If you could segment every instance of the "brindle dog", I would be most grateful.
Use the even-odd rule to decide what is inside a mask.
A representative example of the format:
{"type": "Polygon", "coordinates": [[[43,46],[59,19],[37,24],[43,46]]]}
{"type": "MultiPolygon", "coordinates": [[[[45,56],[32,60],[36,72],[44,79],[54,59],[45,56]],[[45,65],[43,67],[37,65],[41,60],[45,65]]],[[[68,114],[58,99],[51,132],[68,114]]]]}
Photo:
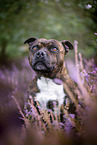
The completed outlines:
{"type": "MultiPolygon", "coordinates": [[[[29,62],[32,68],[36,73],[37,74],[35,78],[34,78],[29,86],[28,91],[28,96],[27,100],[31,100],[32,97],[35,107],[37,103],[35,102],[38,102],[41,109],[46,109],[44,110],[50,109],[53,111],[60,106],[64,104],[65,101],[66,103],[67,93],[63,86],[64,82],[68,85],[69,89],[70,89],[74,90],[75,86],[75,84],[70,78],[67,72],[67,70],[64,64],[65,64],[64,58],[68,51],[73,49],[74,48],[70,41],[66,40],[60,41],[60,42],[56,40],[52,39],[49,40],[41,38],[42,39],[40,39],[34,37],[27,39],[24,43],[24,44],[28,43],[29,45],[29,62]]],[[[71,110],[71,113],[74,112],[75,108],[73,105],[70,105],[68,110],[71,110]]],[[[71,100],[72,104],[74,103],[71,100]]]]}

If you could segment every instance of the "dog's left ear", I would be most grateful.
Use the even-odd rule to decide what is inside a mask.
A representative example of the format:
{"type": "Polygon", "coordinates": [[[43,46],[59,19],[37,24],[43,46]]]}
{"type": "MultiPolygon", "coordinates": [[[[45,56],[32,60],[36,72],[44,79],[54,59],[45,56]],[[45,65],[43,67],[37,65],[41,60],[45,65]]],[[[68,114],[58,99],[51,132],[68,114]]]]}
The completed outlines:
{"type": "Polygon", "coordinates": [[[67,40],[65,40],[61,41],[61,42],[65,49],[65,53],[66,55],[68,51],[74,49],[74,48],[71,42],[67,40]]]}
{"type": "Polygon", "coordinates": [[[24,44],[29,43],[27,44],[32,43],[36,40],[38,39],[35,37],[30,37],[32,38],[28,38],[28,39],[24,41],[24,44]]]}

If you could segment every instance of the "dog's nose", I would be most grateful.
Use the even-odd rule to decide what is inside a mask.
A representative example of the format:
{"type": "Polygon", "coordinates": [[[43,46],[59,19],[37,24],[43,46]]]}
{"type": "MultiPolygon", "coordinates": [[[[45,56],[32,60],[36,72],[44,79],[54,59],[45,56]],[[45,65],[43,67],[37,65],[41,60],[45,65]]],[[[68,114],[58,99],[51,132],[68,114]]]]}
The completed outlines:
{"type": "Polygon", "coordinates": [[[54,108],[58,106],[58,101],[56,100],[51,100],[49,101],[48,101],[47,105],[46,105],[48,109],[52,109],[53,111],[54,108]]]}
{"type": "Polygon", "coordinates": [[[43,51],[38,51],[36,54],[37,58],[43,58],[45,56],[45,52],[43,51]]]}

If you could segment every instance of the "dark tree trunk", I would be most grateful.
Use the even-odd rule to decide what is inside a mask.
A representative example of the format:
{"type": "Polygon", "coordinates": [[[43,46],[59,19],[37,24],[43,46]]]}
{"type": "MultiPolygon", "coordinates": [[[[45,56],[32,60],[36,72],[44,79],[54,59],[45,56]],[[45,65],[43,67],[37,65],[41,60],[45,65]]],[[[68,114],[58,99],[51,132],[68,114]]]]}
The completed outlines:
{"type": "Polygon", "coordinates": [[[6,64],[8,58],[6,52],[7,44],[7,40],[5,39],[3,39],[0,46],[1,51],[0,52],[0,64],[6,64]]]}
{"type": "Polygon", "coordinates": [[[6,55],[6,51],[7,43],[6,39],[3,39],[1,45],[1,55],[2,57],[6,55]]]}
{"type": "Polygon", "coordinates": [[[97,51],[94,58],[95,64],[97,67],[97,51]]]}

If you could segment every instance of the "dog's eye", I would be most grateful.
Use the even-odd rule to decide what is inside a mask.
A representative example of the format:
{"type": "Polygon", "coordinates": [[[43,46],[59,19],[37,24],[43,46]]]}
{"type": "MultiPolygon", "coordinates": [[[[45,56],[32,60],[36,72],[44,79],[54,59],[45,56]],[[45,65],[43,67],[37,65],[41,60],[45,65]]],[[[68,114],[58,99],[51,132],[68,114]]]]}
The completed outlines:
{"type": "Polygon", "coordinates": [[[59,50],[55,47],[50,49],[52,50],[50,51],[56,52],[59,50]]]}
{"type": "Polygon", "coordinates": [[[36,46],[31,48],[33,49],[31,50],[35,50],[34,51],[38,49],[36,46]]]}

